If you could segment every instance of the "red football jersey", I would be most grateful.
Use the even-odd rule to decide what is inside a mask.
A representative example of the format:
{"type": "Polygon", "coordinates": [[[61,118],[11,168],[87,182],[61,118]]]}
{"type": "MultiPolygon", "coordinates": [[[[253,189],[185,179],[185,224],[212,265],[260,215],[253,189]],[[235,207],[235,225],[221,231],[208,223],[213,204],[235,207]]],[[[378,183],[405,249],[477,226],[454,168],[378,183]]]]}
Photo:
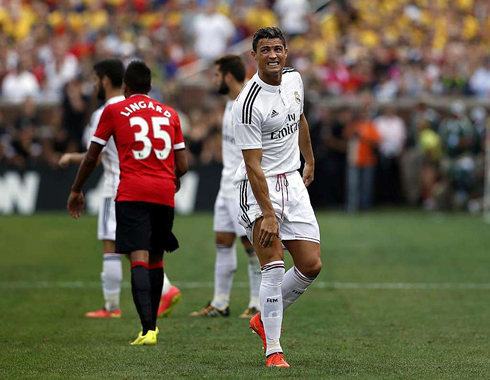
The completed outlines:
{"type": "Polygon", "coordinates": [[[110,137],[114,136],[120,163],[120,181],[116,201],[141,201],[162,204],[174,207],[175,186],[174,151],[186,148],[184,142],[179,119],[175,110],[152,99],[146,95],[135,94],[123,101],[106,106],[103,112],[92,141],[105,146],[110,137]]]}

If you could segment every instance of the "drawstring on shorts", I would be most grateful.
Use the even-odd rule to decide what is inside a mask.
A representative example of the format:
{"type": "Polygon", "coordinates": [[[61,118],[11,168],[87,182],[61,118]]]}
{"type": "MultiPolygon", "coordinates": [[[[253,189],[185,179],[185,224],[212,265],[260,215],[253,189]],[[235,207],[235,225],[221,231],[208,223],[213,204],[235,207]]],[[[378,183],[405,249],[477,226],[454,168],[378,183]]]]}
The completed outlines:
{"type": "Polygon", "coordinates": [[[289,197],[288,188],[289,184],[287,179],[286,174],[278,174],[276,177],[276,189],[275,187],[276,192],[281,192],[282,200],[281,220],[283,220],[284,214],[285,201],[284,192],[286,193],[286,201],[289,201],[289,197]]]}

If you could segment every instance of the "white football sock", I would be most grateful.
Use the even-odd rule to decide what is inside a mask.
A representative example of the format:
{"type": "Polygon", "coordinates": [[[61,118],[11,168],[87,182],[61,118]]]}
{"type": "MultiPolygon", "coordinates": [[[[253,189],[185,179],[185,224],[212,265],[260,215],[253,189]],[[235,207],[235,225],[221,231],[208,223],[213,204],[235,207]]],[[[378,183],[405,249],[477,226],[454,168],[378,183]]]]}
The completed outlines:
{"type": "Polygon", "coordinates": [[[113,253],[105,253],[103,256],[103,271],[101,274],[102,285],[105,302],[105,308],[109,311],[113,311],[119,309],[121,286],[123,276],[122,271],[121,255],[113,253]]]}
{"type": "Polygon", "coordinates": [[[164,272],[164,281],[162,291],[162,296],[166,294],[170,289],[172,286],[172,285],[167,276],[165,270],[164,272]]]}
{"type": "Polygon", "coordinates": [[[237,256],[235,243],[231,247],[227,247],[219,245],[216,245],[216,253],[215,271],[214,296],[211,304],[212,306],[221,310],[226,308],[229,304],[230,295],[234,276],[237,268],[237,256]]]}
{"type": "Polygon", "coordinates": [[[248,271],[250,290],[250,299],[249,303],[248,308],[255,308],[260,310],[259,292],[261,280],[261,270],[259,261],[256,254],[253,249],[246,249],[248,257],[248,271]]]}
{"type": "Polygon", "coordinates": [[[277,352],[283,352],[280,342],[281,330],[283,311],[283,306],[281,288],[285,270],[284,261],[274,261],[265,265],[261,268],[262,274],[262,279],[259,292],[260,296],[260,303],[262,312],[261,319],[263,323],[265,332],[267,345],[266,356],[270,355],[277,352]]]}
{"type": "Polygon", "coordinates": [[[281,290],[282,290],[283,304],[283,310],[285,310],[295,302],[306,290],[308,286],[312,284],[315,278],[309,278],[305,276],[294,266],[288,270],[284,277],[281,290]]]}

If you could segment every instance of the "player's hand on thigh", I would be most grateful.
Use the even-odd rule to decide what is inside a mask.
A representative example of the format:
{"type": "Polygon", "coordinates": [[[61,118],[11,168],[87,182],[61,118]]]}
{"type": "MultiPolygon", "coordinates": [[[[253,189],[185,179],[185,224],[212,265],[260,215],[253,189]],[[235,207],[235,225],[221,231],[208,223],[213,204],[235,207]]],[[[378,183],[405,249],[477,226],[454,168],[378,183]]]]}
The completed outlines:
{"type": "Polygon", "coordinates": [[[85,208],[85,204],[84,197],[82,192],[77,193],[72,191],[70,194],[67,204],[67,208],[71,216],[76,219],[80,217],[85,208]]]}
{"type": "Polygon", "coordinates": [[[314,178],[314,165],[306,163],[305,164],[303,171],[303,181],[306,187],[307,187],[313,182],[314,178]]]}
{"type": "Polygon", "coordinates": [[[259,245],[264,248],[271,247],[274,240],[278,234],[278,223],[274,214],[273,216],[263,217],[260,227],[259,238],[259,245]]]}

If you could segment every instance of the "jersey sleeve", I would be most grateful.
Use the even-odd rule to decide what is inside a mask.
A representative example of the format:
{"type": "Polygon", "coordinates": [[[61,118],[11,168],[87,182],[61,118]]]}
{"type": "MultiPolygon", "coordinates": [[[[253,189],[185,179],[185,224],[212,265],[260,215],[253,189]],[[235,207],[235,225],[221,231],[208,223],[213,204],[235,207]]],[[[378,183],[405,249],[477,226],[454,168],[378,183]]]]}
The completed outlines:
{"type": "Polygon", "coordinates": [[[258,149],[262,148],[262,127],[263,118],[257,103],[252,106],[251,110],[247,110],[242,102],[235,102],[232,111],[232,118],[233,130],[235,141],[235,145],[242,150],[258,149]]]}
{"type": "Polygon", "coordinates": [[[107,106],[103,111],[98,124],[95,132],[91,140],[91,141],[99,144],[105,146],[113,133],[114,127],[113,117],[110,106],[107,106]]]}
{"type": "Polygon", "coordinates": [[[182,131],[180,122],[180,118],[178,116],[176,112],[175,114],[175,119],[174,117],[175,125],[175,139],[173,147],[174,151],[176,150],[180,150],[185,149],[185,144],[182,131]]]}

